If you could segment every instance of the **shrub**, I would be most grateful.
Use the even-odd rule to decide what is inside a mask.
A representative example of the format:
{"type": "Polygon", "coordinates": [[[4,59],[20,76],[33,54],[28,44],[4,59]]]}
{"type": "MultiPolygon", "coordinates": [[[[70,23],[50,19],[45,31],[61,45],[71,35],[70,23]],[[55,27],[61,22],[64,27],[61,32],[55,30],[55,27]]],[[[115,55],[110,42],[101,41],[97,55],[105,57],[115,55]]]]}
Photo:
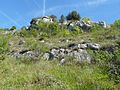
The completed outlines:
{"type": "Polygon", "coordinates": [[[82,20],[83,21],[86,23],[88,23],[90,20],[91,19],[87,17],[83,17],[82,20]]]}
{"type": "Polygon", "coordinates": [[[76,26],[74,27],[73,28],[71,32],[72,35],[77,35],[81,33],[82,33],[82,29],[80,27],[76,26]]]}
{"type": "Polygon", "coordinates": [[[119,27],[120,27],[120,18],[119,20],[115,20],[114,25],[114,26],[119,27]]]}
{"type": "Polygon", "coordinates": [[[69,31],[66,29],[62,29],[64,30],[60,30],[57,35],[57,36],[61,37],[65,37],[71,35],[69,31]]]}

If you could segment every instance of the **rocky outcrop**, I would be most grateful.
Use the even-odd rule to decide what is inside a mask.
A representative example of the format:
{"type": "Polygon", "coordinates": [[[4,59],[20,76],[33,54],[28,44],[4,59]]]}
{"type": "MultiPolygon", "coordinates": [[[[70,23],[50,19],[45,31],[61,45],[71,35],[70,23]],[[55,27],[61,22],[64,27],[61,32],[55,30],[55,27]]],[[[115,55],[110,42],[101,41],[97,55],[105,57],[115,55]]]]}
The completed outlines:
{"type": "Polygon", "coordinates": [[[90,24],[92,23],[86,23],[83,21],[77,21],[75,22],[69,22],[68,25],[67,25],[69,30],[71,30],[76,26],[81,27],[84,32],[85,30],[85,32],[89,30],[92,25],[90,24]]]}
{"type": "Polygon", "coordinates": [[[30,23],[32,25],[33,24],[37,24],[35,25],[39,24],[40,20],[41,21],[48,23],[53,23],[53,19],[52,18],[48,16],[44,16],[44,17],[33,18],[30,23]]]}
{"type": "Polygon", "coordinates": [[[53,23],[53,19],[52,18],[48,16],[43,16],[45,17],[42,17],[43,22],[52,23],[53,23]]]}
{"type": "Polygon", "coordinates": [[[67,48],[60,48],[62,47],[58,48],[54,48],[50,49],[50,51],[45,53],[43,56],[45,60],[52,60],[56,59],[60,60],[60,64],[64,64],[66,61],[66,57],[71,57],[77,61],[80,62],[86,62],[91,63],[92,58],[88,53],[86,49],[98,50],[102,47],[98,44],[94,43],[84,43],[78,44],[72,43],[74,44],[69,44],[67,48]]]}
{"type": "Polygon", "coordinates": [[[10,56],[16,58],[17,59],[21,58],[25,58],[36,59],[39,55],[40,54],[36,51],[34,51],[26,49],[21,49],[23,50],[15,51],[10,52],[10,56]]]}
{"type": "Polygon", "coordinates": [[[59,62],[63,64],[65,62],[65,58],[67,57],[71,57],[80,62],[84,62],[83,61],[90,63],[91,62],[91,58],[89,54],[88,55],[87,51],[82,49],[74,50],[68,49],[61,48],[57,49],[52,49],[50,52],[46,52],[43,57],[45,58],[43,59],[50,60],[58,59],[61,61],[59,62]]]}
{"type": "Polygon", "coordinates": [[[21,38],[17,41],[11,41],[8,43],[10,50],[8,54],[12,57],[17,58],[15,59],[21,58],[25,58],[34,59],[38,58],[39,54],[39,51],[30,49],[26,47],[25,49],[25,46],[24,46],[26,42],[24,39],[25,38],[21,38]]]}

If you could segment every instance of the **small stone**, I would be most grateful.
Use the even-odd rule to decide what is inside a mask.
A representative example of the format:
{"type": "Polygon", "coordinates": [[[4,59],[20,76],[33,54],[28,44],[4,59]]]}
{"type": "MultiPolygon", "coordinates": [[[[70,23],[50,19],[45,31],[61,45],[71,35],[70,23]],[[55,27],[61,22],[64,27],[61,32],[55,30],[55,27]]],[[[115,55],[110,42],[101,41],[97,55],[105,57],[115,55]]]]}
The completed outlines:
{"type": "Polygon", "coordinates": [[[65,59],[63,59],[65,58],[61,59],[60,64],[61,65],[63,65],[65,63],[65,59]]]}

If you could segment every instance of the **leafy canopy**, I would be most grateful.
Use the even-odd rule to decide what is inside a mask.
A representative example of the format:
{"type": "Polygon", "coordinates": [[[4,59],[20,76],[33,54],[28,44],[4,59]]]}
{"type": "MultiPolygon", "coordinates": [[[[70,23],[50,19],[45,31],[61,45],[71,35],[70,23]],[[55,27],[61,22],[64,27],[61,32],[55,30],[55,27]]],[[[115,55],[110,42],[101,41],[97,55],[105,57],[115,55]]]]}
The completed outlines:
{"type": "Polygon", "coordinates": [[[77,11],[73,11],[69,13],[66,17],[67,20],[80,20],[81,17],[80,16],[78,12],[77,11]]]}

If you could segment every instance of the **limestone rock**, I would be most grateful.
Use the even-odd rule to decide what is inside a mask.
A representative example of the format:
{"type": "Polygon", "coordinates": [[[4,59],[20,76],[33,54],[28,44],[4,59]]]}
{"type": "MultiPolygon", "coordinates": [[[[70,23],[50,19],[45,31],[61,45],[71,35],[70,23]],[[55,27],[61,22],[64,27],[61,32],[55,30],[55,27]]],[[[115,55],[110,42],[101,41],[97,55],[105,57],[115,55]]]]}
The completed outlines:
{"type": "Polygon", "coordinates": [[[99,21],[98,24],[99,25],[103,27],[103,28],[107,28],[107,25],[105,21],[99,21]]]}
{"type": "Polygon", "coordinates": [[[40,55],[39,54],[37,51],[32,51],[27,49],[23,49],[23,50],[14,51],[14,49],[11,53],[10,51],[10,56],[14,57],[15,58],[22,58],[23,57],[35,59],[36,58],[40,55]]]}
{"type": "Polygon", "coordinates": [[[43,57],[45,60],[51,60],[55,58],[53,54],[49,52],[48,52],[44,54],[43,57]]]}
{"type": "Polygon", "coordinates": [[[87,44],[78,44],[78,47],[81,49],[86,49],[87,48],[87,44]]]}
{"type": "Polygon", "coordinates": [[[60,64],[61,65],[65,64],[65,59],[63,59],[65,58],[61,59],[60,64]]]}
{"type": "Polygon", "coordinates": [[[89,54],[88,54],[86,50],[79,49],[79,51],[74,51],[73,53],[73,57],[75,57],[75,59],[76,59],[80,62],[85,62],[83,61],[90,63],[91,63],[91,58],[89,54]]]}
{"type": "Polygon", "coordinates": [[[92,49],[97,50],[101,48],[100,44],[93,43],[89,43],[87,44],[88,48],[92,49]]]}

